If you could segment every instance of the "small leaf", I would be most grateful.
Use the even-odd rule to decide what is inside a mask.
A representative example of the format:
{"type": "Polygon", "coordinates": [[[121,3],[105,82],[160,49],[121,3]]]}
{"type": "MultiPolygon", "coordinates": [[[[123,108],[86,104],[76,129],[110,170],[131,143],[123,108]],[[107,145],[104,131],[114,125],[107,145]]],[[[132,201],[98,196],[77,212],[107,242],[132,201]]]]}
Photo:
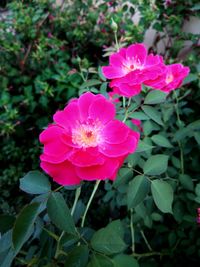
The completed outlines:
{"type": "Polygon", "coordinates": [[[155,203],[158,208],[159,209],[164,213],[172,213],[173,192],[173,190],[170,184],[164,181],[160,180],[153,180],[151,184],[151,190],[153,197],[155,203]]]}
{"type": "Polygon", "coordinates": [[[76,247],[70,252],[66,258],[65,267],[85,267],[88,261],[89,253],[88,247],[84,245],[79,245],[81,246],[76,247]]]}
{"type": "Polygon", "coordinates": [[[80,87],[80,89],[84,89],[84,88],[93,86],[101,84],[102,82],[96,79],[92,79],[90,80],[89,80],[83,83],[80,87]]]}
{"type": "Polygon", "coordinates": [[[144,174],[153,175],[159,175],[163,173],[167,170],[168,162],[168,158],[170,158],[166,155],[158,154],[159,155],[154,155],[149,158],[148,159],[145,163],[143,168],[144,174]]]}
{"type": "Polygon", "coordinates": [[[161,113],[156,110],[154,110],[156,109],[150,106],[144,105],[143,104],[142,108],[146,115],[154,121],[160,125],[164,126],[163,125],[163,123],[161,119],[161,113]]]}
{"type": "Polygon", "coordinates": [[[136,152],[143,152],[151,149],[155,147],[148,144],[141,140],[140,139],[136,152]]]}
{"type": "Polygon", "coordinates": [[[132,208],[136,207],[140,202],[142,202],[148,193],[149,191],[149,182],[147,178],[143,175],[139,175],[135,177],[129,184],[127,196],[127,201],[129,209],[132,208]]]}
{"type": "Polygon", "coordinates": [[[169,141],[166,137],[160,134],[156,134],[158,135],[153,135],[151,138],[154,143],[162,147],[171,148],[173,147],[169,141]]]}
{"type": "Polygon", "coordinates": [[[98,69],[98,73],[101,80],[106,81],[106,79],[102,72],[102,69],[99,65],[98,69]]]}
{"type": "Polygon", "coordinates": [[[13,225],[15,220],[14,216],[3,214],[1,214],[0,217],[0,233],[2,233],[6,232],[10,229],[11,229],[13,225]]]}
{"type": "Polygon", "coordinates": [[[155,104],[162,103],[166,100],[167,94],[161,91],[157,90],[152,90],[154,91],[150,91],[145,98],[144,104],[155,104]]]}
{"type": "Polygon", "coordinates": [[[184,188],[188,190],[189,190],[193,191],[194,189],[194,185],[192,179],[189,175],[184,174],[180,174],[179,177],[179,179],[183,187],[184,188]]]}
{"type": "Polygon", "coordinates": [[[43,194],[48,192],[51,190],[51,186],[49,181],[47,177],[45,175],[38,171],[29,171],[24,177],[20,179],[20,189],[27,193],[34,194],[43,194]]]}
{"type": "Polygon", "coordinates": [[[18,216],[16,220],[14,225],[13,232],[12,236],[13,244],[15,251],[19,251],[25,242],[26,242],[30,235],[35,221],[39,213],[40,203],[33,203],[24,207],[18,216]]]}
{"type": "Polygon", "coordinates": [[[118,254],[115,258],[114,256],[113,262],[114,260],[114,266],[117,267],[139,267],[139,265],[136,259],[135,260],[132,256],[121,254],[119,256],[118,254]]]}
{"type": "Polygon", "coordinates": [[[74,234],[75,235],[77,234],[76,231],[72,216],[71,217],[70,211],[62,195],[58,192],[53,192],[50,196],[47,203],[47,211],[50,218],[53,223],[60,229],[68,233],[74,234]]]}

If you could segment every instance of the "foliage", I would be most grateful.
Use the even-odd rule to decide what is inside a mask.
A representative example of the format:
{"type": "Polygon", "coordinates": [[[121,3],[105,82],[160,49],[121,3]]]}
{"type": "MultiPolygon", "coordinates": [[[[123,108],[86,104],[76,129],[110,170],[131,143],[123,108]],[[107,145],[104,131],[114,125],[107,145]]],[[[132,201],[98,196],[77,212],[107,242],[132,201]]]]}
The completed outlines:
{"type": "Polygon", "coordinates": [[[43,0],[33,1],[9,1],[6,7],[9,12],[6,19],[0,19],[0,37],[2,41],[0,47],[0,85],[1,89],[0,106],[1,165],[0,186],[1,193],[0,198],[1,207],[0,224],[0,267],[17,266],[77,266],[84,267],[109,266],[113,267],[130,266],[193,266],[197,265],[200,254],[200,240],[196,223],[196,209],[200,202],[199,164],[200,124],[198,117],[199,98],[200,94],[198,77],[200,69],[198,58],[197,35],[180,31],[186,16],[198,16],[199,5],[197,1],[173,1],[167,6],[161,1],[107,1],[103,3],[96,1],[76,1],[64,8],[53,5],[54,1],[43,0]],[[131,127],[135,127],[129,119],[141,119],[142,132],[140,144],[136,153],[129,156],[119,173],[116,181],[101,183],[86,219],[86,227],[80,227],[80,222],[93,187],[93,183],[82,184],[82,192],[73,215],[71,213],[75,188],[57,188],[55,184],[50,185],[47,177],[38,171],[32,171],[25,175],[30,170],[39,169],[39,160],[40,148],[38,140],[39,133],[51,120],[51,116],[71,98],[89,90],[95,93],[99,92],[107,96],[108,85],[98,66],[106,63],[107,59],[102,57],[102,46],[104,46],[106,55],[115,49],[114,36],[111,24],[112,17],[118,26],[118,38],[121,46],[135,42],[141,42],[147,29],[151,25],[157,32],[157,37],[150,50],[157,51],[160,40],[169,37],[164,50],[164,57],[169,63],[182,61],[191,68],[191,73],[184,83],[182,88],[165,97],[158,91],[150,92],[145,88],[140,96],[133,97],[125,108],[121,103],[116,103],[119,119],[127,118],[126,123],[131,127]],[[142,15],[138,25],[134,25],[131,19],[138,9],[142,15]],[[186,53],[179,53],[188,39],[193,43],[186,53]],[[20,177],[20,189],[32,195],[28,196],[17,189],[20,177]]]}

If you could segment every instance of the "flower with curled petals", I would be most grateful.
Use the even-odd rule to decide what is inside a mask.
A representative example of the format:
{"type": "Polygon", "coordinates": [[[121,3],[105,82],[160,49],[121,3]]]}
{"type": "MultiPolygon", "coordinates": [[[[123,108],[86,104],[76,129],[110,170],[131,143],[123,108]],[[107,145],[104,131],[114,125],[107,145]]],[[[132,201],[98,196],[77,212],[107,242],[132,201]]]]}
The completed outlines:
{"type": "Polygon", "coordinates": [[[164,65],[163,60],[161,56],[151,54],[147,55],[147,50],[144,44],[133,44],[126,48],[121,48],[118,52],[111,55],[109,59],[109,66],[102,67],[102,71],[105,77],[112,80],[110,84],[110,88],[117,88],[118,94],[127,97],[131,97],[140,93],[141,91],[141,86],[145,81],[155,79],[164,71],[164,65]]]}
{"type": "Polygon", "coordinates": [[[170,65],[166,65],[163,73],[155,79],[149,80],[144,83],[149,86],[150,86],[155,89],[157,89],[166,93],[168,93],[175,89],[180,87],[184,79],[189,73],[190,69],[187,67],[185,67],[181,64],[174,64],[170,65]]]}
{"type": "Polygon", "coordinates": [[[41,156],[41,168],[46,172],[58,183],[62,185],[73,185],[78,184],[83,180],[102,180],[109,179],[114,180],[118,170],[127,156],[136,150],[139,139],[139,133],[132,130],[122,122],[115,119],[115,106],[102,95],[97,95],[87,92],[82,95],[77,99],[72,100],[62,111],[57,111],[53,117],[54,123],[48,126],[40,135],[40,141],[44,146],[43,152],[41,156]]]}

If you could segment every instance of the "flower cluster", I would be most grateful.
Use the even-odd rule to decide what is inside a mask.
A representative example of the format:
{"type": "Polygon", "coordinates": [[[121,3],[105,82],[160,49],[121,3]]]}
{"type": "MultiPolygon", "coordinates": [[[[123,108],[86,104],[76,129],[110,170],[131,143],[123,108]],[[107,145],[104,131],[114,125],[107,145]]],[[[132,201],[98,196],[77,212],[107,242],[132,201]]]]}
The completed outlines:
{"type": "Polygon", "coordinates": [[[51,176],[58,183],[62,185],[73,185],[78,184],[83,180],[100,180],[109,179],[114,180],[118,170],[121,166],[125,158],[131,153],[135,151],[139,140],[139,133],[132,130],[122,122],[115,119],[115,105],[101,95],[97,95],[87,92],[78,99],[73,99],[66,107],[63,111],[57,111],[53,118],[55,123],[48,126],[40,135],[40,141],[44,146],[44,150],[41,156],[41,168],[51,176]]]}
{"type": "Polygon", "coordinates": [[[181,64],[165,65],[162,57],[157,55],[149,54],[148,56],[145,46],[142,44],[134,44],[126,48],[121,48],[118,52],[111,55],[109,59],[109,66],[102,67],[102,71],[105,77],[112,80],[110,86],[113,90],[113,91],[119,95],[127,97],[131,97],[140,93],[142,84],[152,87],[154,89],[160,90],[167,93],[179,87],[184,79],[189,73],[189,68],[185,67],[181,64]]]}

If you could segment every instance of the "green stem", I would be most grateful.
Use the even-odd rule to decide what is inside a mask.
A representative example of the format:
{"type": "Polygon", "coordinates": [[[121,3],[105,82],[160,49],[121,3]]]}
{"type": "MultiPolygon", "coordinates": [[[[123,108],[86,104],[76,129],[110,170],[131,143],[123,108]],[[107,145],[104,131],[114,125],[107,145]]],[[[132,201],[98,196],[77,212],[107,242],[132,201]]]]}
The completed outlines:
{"type": "Polygon", "coordinates": [[[132,247],[132,252],[136,251],[135,250],[135,233],[133,225],[133,209],[131,209],[131,216],[130,225],[131,233],[132,245],[131,249],[132,247]]]}
{"type": "Polygon", "coordinates": [[[132,253],[132,256],[140,258],[147,257],[156,256],[160,256],[169,255],[172,253],[168,252],[161,252],[151,251],[153,252],[141,253],[142,254],[138,253],[134,253],[136,252],[132,253]]]}
{"type": "Polygon", "coordinates": [[[52,191],[56,192],[63,188],[65,186],[61,186],[59,187],[52,191]]]}
{"type": "Polygon", "coordinates": [[[77,203],[81,192],[81,187],[79,187],[76,189],[74,202],[71,210],[71,215],[73,216],[77,203]]]}
{"type": "Polygon", "coordinates": [[[94,188],[91,195],[86,207],[84,214],[82,218],[81,225],[81,227],[84,227],[85,220],[87,213],[92,201],[95,194],[99,185],[101,180],[97,180],[95,184],[94,188]]]}
{"type": "Polygon", "coordinates": [[[117,49],[117,53],[119,50],[119,45],[117,35],[117,31],[114,31],[115,41],[117,49]]]}
{"type": "Polygon", "coordinates": [[[144,240],[147,247],[148,247],[149,251],[153,251],[143,231],[144,230],[140,230],[140,232],[144,240]]]}
{"type": "Polygon", "coordinates": [[[184,174],[184,159],[182,146],[180,140],[178,143],[180,151],[180,155],[181,167],[181,174],[184,174]]]}

